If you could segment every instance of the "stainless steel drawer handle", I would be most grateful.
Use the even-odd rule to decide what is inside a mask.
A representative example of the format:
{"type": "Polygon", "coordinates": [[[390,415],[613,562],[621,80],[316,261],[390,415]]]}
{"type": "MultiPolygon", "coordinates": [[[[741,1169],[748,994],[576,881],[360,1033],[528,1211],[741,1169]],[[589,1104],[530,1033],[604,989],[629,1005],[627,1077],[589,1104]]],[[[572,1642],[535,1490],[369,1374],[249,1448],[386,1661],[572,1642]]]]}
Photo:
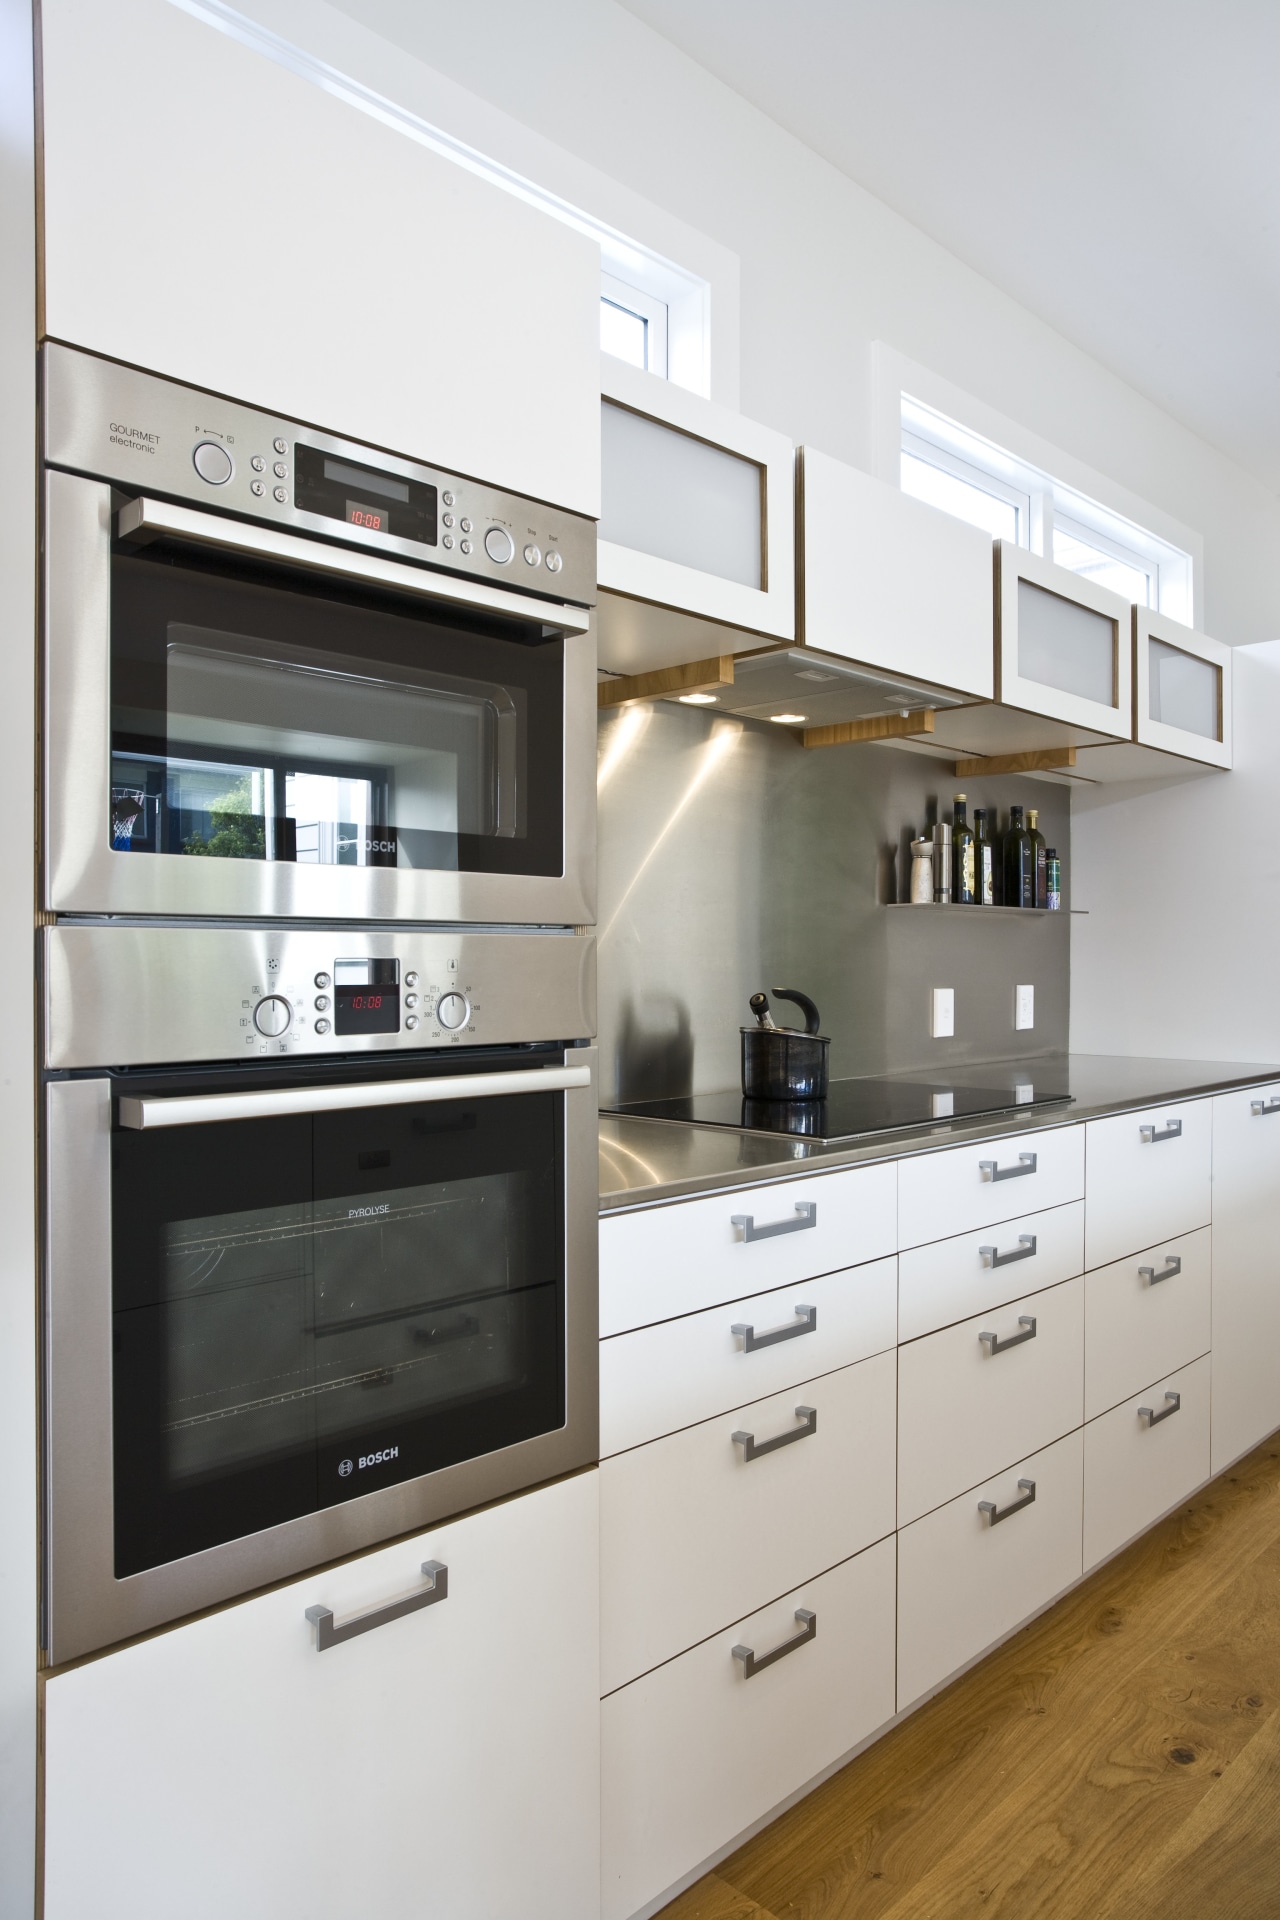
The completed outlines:
{"type": "Polygon", "coordinates": [[[1182,1262],[1180,1256],[1167,1256],[1165,1265],[1159,1272],[1153,1266],[1141,1266],[1138,1270],[1139,1278],[1150,1287],[1182,1273],[1182,1262]]]}
{"type": "Polygon", "coordinates": [[[1143,1142],[1149,1144],[1180,1137],[1182,1132],[1182,1119],[1173,1119],[1167,1121],[1163,1129],[1152,1125],[1141,1125],[1140,1132],[1143,1142]]]}
{"type": "Polygon", "coordinates": [[[793,1233],[816,1227],[816,1203],[795,1203],[795,1217],[757,1226],[753,1215],[731,1215],[731,1224],[742,1230],[742,1240],[746,1243],[793,1233]]]}
{"type": "Polygon", "coordinates": [[[1256,1100],[1251,1102],[1251,1114],[1259,1116],[1280,1113],[1280,1097],[1270,1101],[1256,1100]]]}
{"type": "Polygon", "coordinates": [[[443,1563],[433,1560],[423,1563],[421,1571],[430,1584],[420,1592],[400,1599],[335,1626],[332,1610],[319,1605],[306,1608],[305,1617],[316,1626],[316,1649],[321,1652],[404,1616],[448,1598],[448,1567],[443,1563]]]}
{"type": "Polygon", "coordinates": [[[991,1356],[1011,1349],[1036,1338],[1037,1330],[1037,1321],[1035,1316],[1019,1316],[1018,1325],[1024,1330],[1003,1340],[993,1331],[980,1332],[978,1338],[991,1356]]]}
{"type": "Polygon", "coordinates": [[[1037,1248],[1037,1236],[1021,1233],[1018,1237],[1019,1248],[1002,1254],[995,1245],[980,1246],[979,1252],[984,1265],[990,1268],[997,1268],[1035,1256],[1037,1248]]]}
{"type": "Polygon", "coordinates": [[[750,1352],[796,1338],[816,1331],[817,1319],[817,1306],[797,1305],[794,1310],[796,1320],[765,1332],[757,1334],[752,1323],[732,1323],[731,1333],[743,1339],[742,1352],[750,1352]]]}
{"type": "Polygon", "coordinates": [[[735,1644],[732,1649],[732,1657],[742,1663],[744,1679],[749,1679],[816,1637],[817,1624],[815,1611],[803,1608],[797,1608],[794,1617],[802,1625],[802,1631],[766,1654],[757,1657],[753,1649],[741,1644],[735,1644]]]}
{"type": "Polygon", "coordinates": [[[817,1417],[816,1408],[799,1404],[795,1409],[796,1419],[803,1423],[762,1442],[757,1442],[753,1433],[738,1429],[732,1433],[731,1438],[734,1443],[742,1446],[744,1463],[799,1441],[817,1431],[817,1417]]]}
{"type": "Polygon", "coordinates": [[[983,1501],[978,1503],[979,1511],[990,1526],[996,1525],[1034,1503],[1036,1496],[1036,1481],[1028,1478],[1020,1478],[1017,1483],[1022,1496],[1002,1509],[995,1502],[983,1501]]]}
{"type": "Polygon", "coordinates": [[[1165,1406],[1158,1412],[1148,1407],[1139,1407],[1138,1414],[1140,1421],[1149,1428],[1169,1418],[1180,1409],[1180,1393],[1173,1391],[1167,1391],[1164,1396],[1165,1406]]]}
{"type": "Polygon", "coordinates": [[[1018,1154],[1018,1164],[1001,1168],[996,1161],[979,1161],[979,1170],[984,1180],[997,1181],[1034,1174],[1037,1169],[1037,1155],[1033,1152],[1018,1154]]]}

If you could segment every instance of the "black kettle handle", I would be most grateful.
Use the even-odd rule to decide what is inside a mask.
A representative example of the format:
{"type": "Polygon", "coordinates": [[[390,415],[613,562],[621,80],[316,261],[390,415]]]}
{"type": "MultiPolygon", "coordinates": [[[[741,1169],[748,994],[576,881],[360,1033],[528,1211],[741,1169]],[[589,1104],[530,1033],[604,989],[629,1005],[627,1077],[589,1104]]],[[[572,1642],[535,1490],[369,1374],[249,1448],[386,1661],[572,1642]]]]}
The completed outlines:
{"type": "Polygon", "coordinates": [[[787,1000],[798,1006],[806,1018],[805,1033],[815,1037],[820,1031],[820,1016],[815,1003],[805,994],[797,990],[776,989],[772,990],[775,999],[787,1000]]]}

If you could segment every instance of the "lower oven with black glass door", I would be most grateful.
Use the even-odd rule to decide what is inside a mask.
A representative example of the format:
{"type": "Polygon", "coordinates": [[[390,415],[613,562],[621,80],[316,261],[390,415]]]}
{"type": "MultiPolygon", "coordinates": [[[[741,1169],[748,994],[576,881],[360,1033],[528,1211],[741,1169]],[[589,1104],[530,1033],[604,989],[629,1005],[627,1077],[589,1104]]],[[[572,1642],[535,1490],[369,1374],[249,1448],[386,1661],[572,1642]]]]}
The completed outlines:
{"type": "Polygon", "coordinates": [[[310,1567],[590,1463],[597,1457],[596,1122],[593,940],[575,935],[63,925],[43,934],[46,1013],[46,1650],[59,1663],[310,1567]]]}

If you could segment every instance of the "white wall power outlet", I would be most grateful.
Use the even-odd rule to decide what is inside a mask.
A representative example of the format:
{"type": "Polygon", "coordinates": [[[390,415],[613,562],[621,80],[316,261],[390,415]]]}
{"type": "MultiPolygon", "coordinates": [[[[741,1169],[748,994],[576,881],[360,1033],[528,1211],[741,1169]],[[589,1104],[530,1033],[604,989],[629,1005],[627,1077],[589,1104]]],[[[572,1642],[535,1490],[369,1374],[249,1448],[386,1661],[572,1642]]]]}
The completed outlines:
{"type": "Polygon", "coordinates": [[[930,1031],[933,1038],[953,1037],[955,1032],[954,1017],[954,989],[935,987],[931,994],[931,1013],[930,1031]]]}
{"type": "Polygon", "coordinates": [[[1028,1030],[1034,1028],[1034,986],[1029,984],[1017,985],[1015,992],[1015,1030],[1028,1030]]]}

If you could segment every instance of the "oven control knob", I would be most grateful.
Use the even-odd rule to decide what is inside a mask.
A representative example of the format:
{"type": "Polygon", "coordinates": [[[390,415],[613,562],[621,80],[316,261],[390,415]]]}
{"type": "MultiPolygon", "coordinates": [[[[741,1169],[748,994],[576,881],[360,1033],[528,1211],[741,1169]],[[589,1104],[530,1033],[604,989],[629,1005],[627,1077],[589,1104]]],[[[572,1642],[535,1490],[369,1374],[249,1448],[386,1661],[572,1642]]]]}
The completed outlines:
{"type": "Polygon", "coordinates": [[[271,995],[260,1000],[254,1010],[254,1023],[260,1033],[268,1037],[278,1037],[284,1034],[291,1024],[292,1010],[288,1001],[279,995],[271,995]]]}
{"type": "Polygon", "coordinates": [[[506,564],[512,559],[515,549],[513,539],[504,527],[492,526],[487,531],[484,538],[485,549],[490,560],[497,564],[506,564]]]}
{"type": "Polygon", "coordinates": [[[223,446],[217,442],[207,441],[198,444],[193,451],[193,463],[198,474],[206,483],[213,485],[224,485],[232,476],[233,466],[231,457],[223,446]]]}
{"type": "Polygon", "coordinates": [[[465,1026],[470,1014],[470,1007],[465,996],[457,992],[448,992],[440,997],[436,1009],[436,1017],[440,1026],[448,1030],[455,1030],[465,1026]]]}

